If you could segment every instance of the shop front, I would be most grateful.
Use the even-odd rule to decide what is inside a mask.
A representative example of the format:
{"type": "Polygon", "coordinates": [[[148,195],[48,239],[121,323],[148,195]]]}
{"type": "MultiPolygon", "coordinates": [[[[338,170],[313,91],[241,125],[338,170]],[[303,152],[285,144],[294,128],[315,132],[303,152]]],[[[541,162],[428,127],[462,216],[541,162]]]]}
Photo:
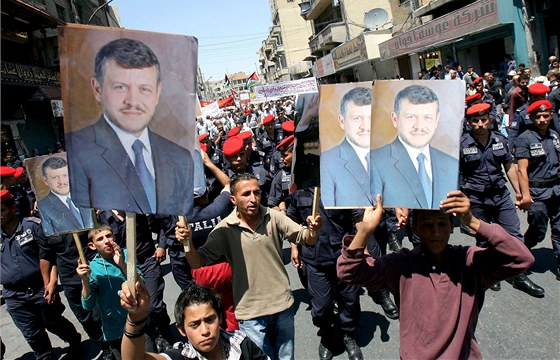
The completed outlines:
{"type": "Polygon", "coordinates": [[[518,63],[528,63],[528,50],[523,23],[522,8],[512,5],[511,1],[503,0],[480,0],[451,12],[379,44],[380,57],[383,61],[392,59],[398,63],[399,70],[409,66],[409,73],[415,77],[418,71],[445,63],[448,56],[465,68],[472,65],[478,72],[493,71],[500,74],[501,70],[500,65],[504,59],[505,54],[513,54],[518,63]]]}

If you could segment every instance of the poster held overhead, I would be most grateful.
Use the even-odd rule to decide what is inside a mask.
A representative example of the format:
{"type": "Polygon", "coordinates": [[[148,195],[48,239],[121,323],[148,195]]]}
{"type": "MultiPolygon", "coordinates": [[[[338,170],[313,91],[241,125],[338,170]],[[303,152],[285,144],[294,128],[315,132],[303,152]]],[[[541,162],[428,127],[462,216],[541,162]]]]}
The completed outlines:
{"type": "Polygon", "coordinates": [[[444,80],[440,81],[376,81],[373,90],[371,151],[370,156],[370,177],[372,194],[382,193],[384,207],[439,209],[439,203],[447,197],[448,192],[458,189],[459,161],[459,150],[462,124],[464,116],[464,83],[459,81],[444,80]]]}
{"type": "Polygon", "coordinates": [[[193,159],[195,139],[195,91],[197,40],[193,37],[89,26],[70,25],[59,28],[59,41],[61,64],[62,94],[67,112],[64,120],[71,184],[75,192],[74,196],[76,204],[106,210],[119,210],[136,213],[166,215],[186,215],[193,209],[194,172],[193,159]]]}

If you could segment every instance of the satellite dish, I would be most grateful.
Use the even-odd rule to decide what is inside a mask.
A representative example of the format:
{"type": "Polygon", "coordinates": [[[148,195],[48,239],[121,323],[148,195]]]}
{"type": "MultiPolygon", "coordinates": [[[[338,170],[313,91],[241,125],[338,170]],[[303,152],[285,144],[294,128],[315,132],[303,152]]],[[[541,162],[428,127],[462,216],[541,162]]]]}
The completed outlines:
{"type": "Polygon", "coordinates": [[[364,23],[367,28],[372,29],[376,29],[385,24],[388,19],[388,15],[387,11],[381,8],[375,8],[365,13],[364,18],[364,23]]]}

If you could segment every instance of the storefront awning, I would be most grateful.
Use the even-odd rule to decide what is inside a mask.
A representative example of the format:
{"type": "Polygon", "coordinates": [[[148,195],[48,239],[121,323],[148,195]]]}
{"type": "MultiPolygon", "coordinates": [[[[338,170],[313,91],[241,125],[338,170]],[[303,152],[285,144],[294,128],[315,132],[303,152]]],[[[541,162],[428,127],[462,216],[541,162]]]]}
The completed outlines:
{"type": "Polygon", "coordinates": [[[46,10],[39,7],[40,5],[32,4],[22,0],[2,0],[2,28],[21,31],[31,31],[46,28],[55,28],[59,25],[64,25],[67,23],[49,14],[46,10]]]}

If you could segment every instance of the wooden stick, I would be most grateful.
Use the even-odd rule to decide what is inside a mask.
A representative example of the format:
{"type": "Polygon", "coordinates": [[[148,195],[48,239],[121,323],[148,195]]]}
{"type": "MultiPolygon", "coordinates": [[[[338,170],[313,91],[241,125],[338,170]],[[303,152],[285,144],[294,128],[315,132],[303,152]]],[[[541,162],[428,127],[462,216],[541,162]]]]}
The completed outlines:
{"type": "Polygon", "coordinates": [[[126,212],[126,236],[127,258],[127,281],[130,292],[132,296],[136,299],[136,291],[135,287],[136,279],[136,267],[137,263],[136,254],[136,214],[132,213],[126,212]]]}
{"type": "Polygon", "coordinates": [[[81,242],[79,238],[78,233],[72,233],[75,244],[79,254],[79,258],[80,258],[82,264],[88,264],[88,263],[85,256],[81,242]]]}
{"type": "Polygon", "coordinates": [[[314,195],[312,209],[312,216],[315,217],[318,215],[318,212],[320,200],[320,189],[319,187],[315,187],[314,190],[314,195]]]}
{"type": "MultiPolygon", "coordinates": [[[[188,223],[185,217],[186,216],[179,215],[179,223],[184,226],[188,226],[188,223]]],[[[185,253],[190,252],[190,246],[189,239],[187,239],[183,244],[185,253]]]]}
{"type": "MultiPolygon", "coordinates": [[[[314,190],[314,194],[312,208],[312,216],[314,219],[318,215],[320,199],[320,188],[315,186],[314,190]]],[[[311,231],[310,229],[310,235],[314,240],[318,235],[316,231],[311,231]]]]}

